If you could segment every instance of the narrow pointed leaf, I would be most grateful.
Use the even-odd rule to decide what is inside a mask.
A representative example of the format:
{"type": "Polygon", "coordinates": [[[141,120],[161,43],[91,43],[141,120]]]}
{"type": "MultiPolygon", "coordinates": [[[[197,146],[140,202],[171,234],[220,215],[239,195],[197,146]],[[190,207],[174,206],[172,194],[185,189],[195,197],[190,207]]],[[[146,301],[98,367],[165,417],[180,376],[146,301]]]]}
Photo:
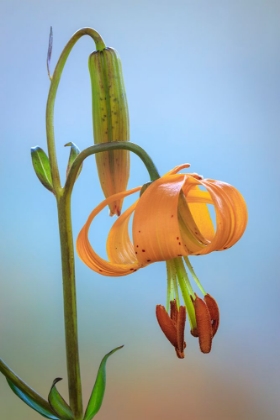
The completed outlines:
{"type": "Polygon", "coordinates": [[[121,346],[114,349],[110,352],[104,356],[99,367],[99,368],[94,386],[88,404],[84,418],[84,420],[91,420],[99,410],[102,404],[103,399],[105,391],[106,383],[106,363],[108,358],[115,352],[124,346],[121,346]]]}
{"type": "Polygon", "coordinates": [[[43,150],[43,149],[38,146],[31,148],[31,152],[32,162],[35,172],[40,181],[46,188],[52,192],[53,192],[53,187],[52,183],[51,170],[48,156],[46,154],[43,150]]]}
{"type": "Polygon", "coordinates": [[[44,417],[53,420],[60,420],[60,418],[55,415],[52,411],[47,409],[48,408],[43,407],[36,402],[31,396],[24,392],[19,388],[10,380],[6,378],[9,385],[12,390],[15,394],[16,395],[31,408],[36,411],[44,417]]]}
{"type": "Polygon", "coordinates": [[[42,416],[52,420],[60,420],[53,411],[51,407],[47,401],[38,394],[30,387],[20,378],[10,368],[1,358],[0,360],[0,369],[1,373],[5,376],[8,383],[13,392],[23,401],[33,409],[42,415],[42,416]]]}
{"type": "MultiPolygon", "coordinates": [[[[79,148],[72,142],[68,142],[70,143],[65,144],[65,146],[70,146],[71,148],[68,163],[66,171],[66,177],[68,176],[69,172],[74,161],[79,154],[80,152],[79,148]]],[[[82,169],[82,165],[81,165],[76,177],[76,180],[79,175],[82,169]]]]}
{"type": "Polygon", "coordinates": [[[74,418],[73,412],[69,406],[63,398],[58,391],[56,387],[56,383],[62,380],[62,378],[56,378],[53,382],[51,389],[49,393],[48,400],[51,406],[54,411],[59,417],[62,420],[73,420],[74,418]]]}

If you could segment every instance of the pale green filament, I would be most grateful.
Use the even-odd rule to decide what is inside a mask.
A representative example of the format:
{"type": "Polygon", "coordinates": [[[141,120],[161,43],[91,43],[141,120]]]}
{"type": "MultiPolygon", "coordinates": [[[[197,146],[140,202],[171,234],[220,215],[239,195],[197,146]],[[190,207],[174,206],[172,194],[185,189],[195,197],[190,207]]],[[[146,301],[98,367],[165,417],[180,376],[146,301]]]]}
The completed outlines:
{"type": "Polygon", "coordinates": [[[190,272],[198,287],[204,296],[208,293],[204,290],[204,289],[195,273],[193,268],[189,261],[188,257],[184,256],[184,260],[190,272]]]}
{"type": "Polygon", "coordinates": [[[166,261],[167,273],[167,292],[166,305],[166,309],[168,312],[170,305],[170,301],[176,299],[176,303],[178,308],[180,306],[180,302],[179,297],[177,279],[176,270],[173,263],[173,260],[168,260],[170,261],[166,261]]]}
{"type": "Polygon", "coordinates": [[[184,266],[183,261],[181,258],[176,258],[172,260],[171,259],[170,263],[174,264],[174,268],[176,272],[176,274],[181,291],[187,311],[190,325],[193,330],[196,326],[196,320],[194,306],[191,297],[195,298],[195,296],[189,280],[188,277],[187,273],[184,266]]]}

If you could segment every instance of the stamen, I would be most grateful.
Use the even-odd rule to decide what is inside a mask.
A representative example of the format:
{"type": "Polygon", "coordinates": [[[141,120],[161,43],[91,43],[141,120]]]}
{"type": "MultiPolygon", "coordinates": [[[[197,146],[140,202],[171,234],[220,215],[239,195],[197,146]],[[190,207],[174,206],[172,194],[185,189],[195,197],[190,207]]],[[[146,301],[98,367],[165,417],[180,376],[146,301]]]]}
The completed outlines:
{"type": "Polygon", "coordinates": [[[184,340],[184,333],[186,318],[186,310],[185,306],[180,306],[179,311],[177,317],[177,344],[176,353],[179,359],[180,358],[184,358],[184,350],[186,346],[186,344],[184,340]]]}
{"type": "Polygon", "coordinates": [[[198,330],[196,326],[195,328],[191,329],[190,334],[191,332],[192,336],[198,338],[199,334],[198,336],[198,330]]]}
{"type": "Polygon", "coordinates": [[[207,306],[205,302],[197,296],[195,297],[194,304],[197,326],[198,335],[200,348],[202,353],[208,353],[211,351],[212,339],[212,327],[210,314],[207,306]]]}
{"type": "Polygon", "coordinates": [[[205,295],[207,294],[200,282],[194,271],[194,270],[188,258],[189,257],[185,257],[187,256],[183,257],[186,264],[190,272],[198,287],[204,296],[205,295]]]}
{"type": "Polygon", "coordinates": [[[175,348],[177,347],[177,333],[176,328],[173,321],[171,319],[166,311],[165,307],[161,305],[157,305],[156,308],[156,314],[157,320],[161,329],[166,337],[175,348]]]}
{"type": "Polygon", "coordinates": [[[177,305],[175,298],[174,300],[170,302],[170,317],[163,305],[156,305],[156,316],[161,329],[166,337],[174,347],[178,358],[184,358],[184,349],[186,348],[186,344],[184,340],[184,333],[186,317],[186,309],[184,306],[180,306],[178,310],[177,305]]]}
{"type": "Polygon", "coordinates": [[[172,321],[176,324],[177,324],[178,314],[178,310],[175,298],[173,301],[170,301],[170,317],[172,321]]]}
{"type": "Polygon", "coordinates": [[[178,306],[180,304],[178,288],[176,270],[174,266],[173,260],[168,260],[170,261],[166,261],[167,273],[167,293],[166,308],[168,311],[170,302],[175,298],[178,306]]]}
{"type": "Polygon", "coordinates": [[[192,299],[196,298],[192,288],[185,268],[183,262],[181,258],[177,258],[173,260],[176,271],[178,281],[184,301],[187,310],[189,321],[191,328],[192,329],[196,327],[196,319],[194,307],[192,300],[192,299]]]}
{"type": "Polygon", "coordinates": [[[219,318],[220,320],[219,313],[219,309],[217,303],[213,297],[211,295],[207,294],[204,296],[204,300],[206,304],[210,315],[212,327],[212,332],[213,338],[216,333],[218,329],[219,325],[219,318]]]}

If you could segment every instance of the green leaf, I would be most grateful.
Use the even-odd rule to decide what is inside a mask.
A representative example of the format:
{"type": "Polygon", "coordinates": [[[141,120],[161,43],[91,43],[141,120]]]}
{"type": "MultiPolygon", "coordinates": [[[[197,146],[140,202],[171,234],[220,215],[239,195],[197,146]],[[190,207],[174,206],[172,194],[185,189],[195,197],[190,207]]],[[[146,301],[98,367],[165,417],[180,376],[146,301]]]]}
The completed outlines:
{"type": "Polygon", "coordinates": [[[48,396],[48,400],[51,406],[55,412],[59,417],[62,420],[73,420],[74,418],[73,412],[69,406],[63,398],[58,391],[56,387],[56,383],[62,380],[62,378],[56,378],[53,382],[53,383],[48,396]]]}
{"type": "Polygon", "coordinates": [[[60,381],[63,379],[61,378],[56,378],[53,382],[51,388],[48,399],[50,404],[52,408],[59,417],[62,420],[74,420],[74,415],[71,409],[67,403],[57,390],[55,385],[60,381]]]}
{"type": "Polygon", "coordinates": [[[1,373],[5,376],[8,383],[13,392],[23,401],[32,408],[43,416],[52,420],[60,420],[55,414],[52,409],[48,402],[38,394],[16,375],[4,361],[0,358],[0,369],[1,373]]]}
{"type": "Polygon", "coordinates": [[[52,192],[53,192],[53,187],[52,183],[51,170],[48,156],[46,154],[43,150],[43,149],[38,146],[31,148],[31,152],[32,162],[35,172],[40,181],[46,188],[52,192]]]}
{"type": "Polygon", "coordinates": [[[91,420],[99,410],[102,404],[103,399],[105,391],[106,381],[106,363],[108,358],[115,352],[123,347],[121,346],[114,349],[110,352],[104,356],[99,367],[95,383],[89,400],[87,408],[85,413],[84,420],[91,420]]]}
{"type": "Polygon", "coordinates": [[[30,407],[36,411],[44,417],[53,420],[60,420],[59,416],[58,418],[53,412],[52,413],[51,406],[49,410],[45,407],[43,407],[33,398],[21,389],[14,384],[10,379],[6,378],[7,381],[10,387],[15,394],[16,395],[24,402],[30,407]]]}
{"type": "MultiPolygon", "coordinates": [[[[70,146],[71,148],[68,163],[66,171],[66,177],[68,176],[69,172],[74,161],[79,154],[80,152],[79,148],[72,142],[70,142],[64,145],[65,146],[70,146]]],[[[82,165],[81,165],[76,177],[76,179],[77,179],[82,169],[82,165]]]]}

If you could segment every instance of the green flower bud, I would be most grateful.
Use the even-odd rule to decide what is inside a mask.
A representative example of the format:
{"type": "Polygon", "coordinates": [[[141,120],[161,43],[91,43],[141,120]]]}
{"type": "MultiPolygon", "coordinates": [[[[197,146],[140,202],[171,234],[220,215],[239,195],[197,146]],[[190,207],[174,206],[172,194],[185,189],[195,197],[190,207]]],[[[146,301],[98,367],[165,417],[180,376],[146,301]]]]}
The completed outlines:
{"type": "MultiPolygon", "coordinates": [[[[96,51],[91,54],[89,58],[89,68],[91,80],[92,90],[93,125],[94,133],[94,143],[97,144],[116,141],[129,141],[129,119],[127,102],[122,72],[121,62],[116,51],[111,48],[106,48],[101,51],[96,51]]],[[[129,152],[125,150],[115,150],[95,154],[99,178],[104,195],[107,197],[125,190],[128,182],[130,165],[129,152]]],[[[122,200],[118,200],[110,204],[110,215],[120,215],[121,212],[122,200]]]]}

